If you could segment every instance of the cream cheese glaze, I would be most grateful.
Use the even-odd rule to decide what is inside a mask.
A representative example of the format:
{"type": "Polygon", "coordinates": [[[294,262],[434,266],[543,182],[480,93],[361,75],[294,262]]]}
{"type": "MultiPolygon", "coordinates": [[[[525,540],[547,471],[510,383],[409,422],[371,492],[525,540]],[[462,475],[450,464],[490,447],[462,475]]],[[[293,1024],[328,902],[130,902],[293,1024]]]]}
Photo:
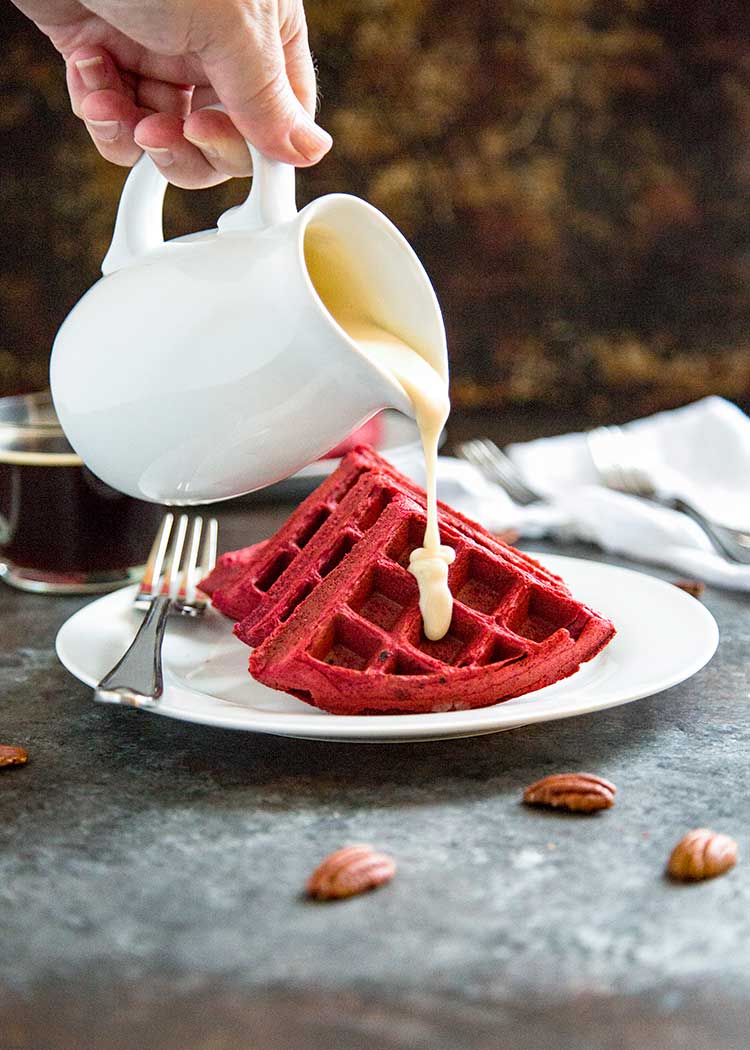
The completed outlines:
{"type": "Polygon", "coordinates": [[[367,315],[366,299],[361,299],[356,290],[346,285],[345,268],[330,257],[331,245],[322,230],[320,239],[308,236],[305,247],[306,264],[312,281],[325,306],[337,322],[373,363],[396,379],[412,403],[425,457],[427,508],[427,522],[422,546],[411,553],[409,570],[417,580],[425,636],[431,640],[439,640],[447,633],[452,619],[453,601],[448,584],[448,569],[455,556],[454,549],[440,543],[436,488],[436,474],[439,439],[450,409],[447,381],[413,348],[397,336],[371,321],[367,315]]]}

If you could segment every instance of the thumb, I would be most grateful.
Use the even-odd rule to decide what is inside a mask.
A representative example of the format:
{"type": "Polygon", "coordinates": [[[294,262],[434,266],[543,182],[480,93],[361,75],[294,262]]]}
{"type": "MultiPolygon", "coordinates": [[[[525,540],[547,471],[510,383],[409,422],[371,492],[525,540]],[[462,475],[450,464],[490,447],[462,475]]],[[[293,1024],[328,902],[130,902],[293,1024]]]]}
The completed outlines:
{"type": "Polygon", "coordinates": [[[219,99],[225,106],[232,121],[242,135],[268,157],[299,166],[308,166],[317,162],[327,153],[332,144],[331,136],[316,124],[292,90],[286,67],[284,50],[278,29],[273,35],[259,31],[256,27],[243,25],[240,45],[235,37],[227,48],[212,48],[212,54],[201,57],[205,71],[219,99]]]}

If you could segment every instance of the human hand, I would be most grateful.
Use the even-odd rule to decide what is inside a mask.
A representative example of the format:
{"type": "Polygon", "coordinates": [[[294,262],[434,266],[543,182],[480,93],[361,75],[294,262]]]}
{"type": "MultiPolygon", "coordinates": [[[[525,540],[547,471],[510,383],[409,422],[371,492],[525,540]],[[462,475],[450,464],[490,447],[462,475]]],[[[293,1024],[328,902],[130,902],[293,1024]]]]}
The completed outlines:
{"type": "Polygon", "coordinates": [[[86,0],[86,6],[78,0],[13,0],[49,38],[65,59],[72,110],[84,121],[99,152],[114,163],[131,166],[145,149],[168,180],[185,188],[200,188],[251,172],[245,138],[267,156],[299,166],[315,164],[331,147],[331,137],[314,122],[316,87],[302,0],[86,0]],[[226,106],[227,114],[200,108],[218,100],[226,106]]]}

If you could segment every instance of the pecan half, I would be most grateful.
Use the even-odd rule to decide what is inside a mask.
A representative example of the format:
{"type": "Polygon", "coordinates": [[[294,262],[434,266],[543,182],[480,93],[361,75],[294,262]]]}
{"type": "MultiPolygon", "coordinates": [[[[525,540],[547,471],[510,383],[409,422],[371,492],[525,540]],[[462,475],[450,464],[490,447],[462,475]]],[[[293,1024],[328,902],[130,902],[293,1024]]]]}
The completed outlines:
{"type": "Polygon", "coordinates": [[[357,844],[340,849],[325,858],[309,878],[306,889],[309,896],[321,900],[326,900],[350,897],[378,887],[390,881],[395,874],[396,865],[393,859],[387,855],[376,851],[369,845],[357,844]]]}
{"type": "Polygon", "coordinates": [[[24,748],[6,745],[0,745],[0,768],[5,767],[25,765],[28,761],[28,754],[24,748]]]}
{"type": "Polygon", "coordinates": [[[698,599],[701,598],[705,590],[705,584],[696,580],[683,579],[675,582],[673,585],[698,599]]]}
{"type": "Polygon", "coordinates": [[[683,837],[673,850],[670,856],[667,868],[668,874],[674,879],[684,881],[695,881],[714,877],[726,872],[736,864],[738,856],[738,847],[736,842],[728,836],[705,828],[699,828],[691,831],[683,837]]]}
{"type": "Polygon", "coordinates": [[[528,786],[524,791],[523,800],[527,804],[553,807],[579,812],[592,812],[613,806],[616,789],[615,785],[600,777],[587,773],[561,773],[548,776],[528,786]]]}

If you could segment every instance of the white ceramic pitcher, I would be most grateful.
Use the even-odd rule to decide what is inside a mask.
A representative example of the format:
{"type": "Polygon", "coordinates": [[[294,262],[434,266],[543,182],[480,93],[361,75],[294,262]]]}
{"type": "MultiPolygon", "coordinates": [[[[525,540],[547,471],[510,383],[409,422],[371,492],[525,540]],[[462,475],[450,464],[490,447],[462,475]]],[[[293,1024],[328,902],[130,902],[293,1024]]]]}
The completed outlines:
{"type": "Polygon", "coordinates": [[[391,222],[366,202],[343,193],[324,196],[296,213],[294,168],[268,159],[250,145],[254,175],[248,200],[220,216],[218,228],[164,242],[161,217],[166,180],[146,155],[136,164],[125,182],[111,245],[102,265],[103,275],[69,314],[56,337],[51,364],[51,384],[56,411],[71,444],[93,472],[110,485],[141,499],[177,504],[211,501],[246,493],[281,479],[322,455],[377,411],[390,406],[412,415],[410,403],[399,383],[372,363],[326,310],[311,281],[303,255],[306,232],[323,224],[348,268],[352,288],[366,292],[370,319],[406,341],[447,378],[444,325],[432,286],[415,253],[391,222]]]}

